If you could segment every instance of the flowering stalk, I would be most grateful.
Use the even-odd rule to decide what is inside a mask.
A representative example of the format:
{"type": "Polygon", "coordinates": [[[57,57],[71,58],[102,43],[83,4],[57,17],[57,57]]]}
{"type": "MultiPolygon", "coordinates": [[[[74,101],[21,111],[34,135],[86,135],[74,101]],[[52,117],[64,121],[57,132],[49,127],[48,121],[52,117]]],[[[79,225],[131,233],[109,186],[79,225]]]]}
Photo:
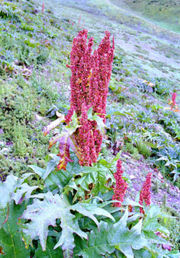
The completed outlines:
{"type": "Polygon", "coordinates": [[[44,1],[42,4],[42,13],[44,13],[45,7],[44,1]]]}
{"type": "Polygon", "coordinates": [[[173,92],[171,97],[171,101],[170,99],[168,104],[170,105],[170,108],[166,108],[169,109],[175,112],[180,112],[180,111],[176,102],[177,93],[175,92],[173,92]]]}
{"type": "Polygon", "coordinates": [[[79,160],[79,164],[83,166],[90,166],[96,162],[100,151],[103,137],[101,130],[105,122],[108,87],[112,70],[112,64],[114,52],[114,38],[112,47],[111,48],[110,34],[108,31],[101,42],[97,50],[92,53],[93,38],[90,38],[87,43],[87,30],[82,30],[74,39],[70,58],[71,64],[67,65],[71,70],[71,92],[70,109],[65,117],[61,114],[57,112],[58,119],[49,124],[44,130],[44,135],[48,134],[53,129],[64,121],[67,125],[65,131],[59,135],[55,135],[50,141],[49,148],[50,148],[59,141],[59,151],[60,161],[58,165],[58,169],[66,169],[67,162],[73,162],[70,158],[69,149],[73,147],[76,154],[79,160]],[[89,115],[88,111],[92,110],[92,114],[89,115]]]}
{"type": "Polygon", "coordinates": [[[172,105],[175,106],[176,106],[176,100],[177,94],[178,93],[174,92],[172,94],[172,105]]]}
{"type": "Polygon", "coordinates": [[[175,92],[173,92],[171,97],[171,101],[170,99],[168,104],[170,105],[170,109],[173,110],[175,109],[177,105],[176,102],[177,93],[175,92]]]}
{"type": "Polygon", "coordinates": [[[124,199],[124,196],[126,192],[128,185],[124,179],[122,177],[123,172],[122,168],[122,164],[121,160],[118,160],[117,163],[117,170],[115,174],[114,175],[116,181],[116,185],[114,189],[114,194],[112,198],[113,200],[117,200],[120,202],[114,203],[115,208],[116,207],[121,207],[121,205],[124,199]]]}
{"type": "MultiPolygon", "coordinates": [[[[142,205],[143,205],[143,203],[144,201],[146,205],[149,206],[151,202],[151,195],[150,191],[151,185],[151,177],[152,173],[148,173],[146,177],[146,181],[144,183],[141,191],[140,194],[139,204],[142,205]]],[[[143,213],[144,213],[143,207],[142,209],[140,206],[140,212],[143,213]]]]}
{"type": "Polygon", "coordinates": [[[72,115],[75,111],[79,120],[80,126],[73,135],[72,138],[74,145],[79,147],[77,151],[80,155],[79,164],[85,166],[90,166],[97,161],[97,158],[99,154],[102,142],[102,134],[97,128],[97,122],[95,121],[88,120],[87,111],[92,107],[94,113],[95,113],[105,121],[108,86],[110,79],[112,68],[112,64],[114,52],[114,39],[113,44],[111,48],[110,34],[108,31],[97,49],[92,53],[93,38],[90,38],[87,43],[87,30],[82,30],[73,41],[72,51],[70,57],[71,64],[68,66],[71,70],[71,102],[70,109],[65,119],[67,125],[71,120],[72,115]]]}

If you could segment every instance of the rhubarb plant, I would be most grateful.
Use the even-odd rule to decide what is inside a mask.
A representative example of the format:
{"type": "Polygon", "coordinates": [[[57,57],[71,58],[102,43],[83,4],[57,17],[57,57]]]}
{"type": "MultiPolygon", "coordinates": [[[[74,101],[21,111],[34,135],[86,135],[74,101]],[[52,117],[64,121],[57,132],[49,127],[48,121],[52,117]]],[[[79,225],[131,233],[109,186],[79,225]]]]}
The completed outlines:
{"type": "Polygon", "coordinates": [[[62,168],[65,170],[68,162],[71,162],[69,151],[70,146],[74,149],[79,160],[79,164],[83,166],[90,166],[94,163],[96,163],[100,152],[103,136],[102,131],[104,131],[104,125],[106,113],[106,108],[108,88],[112,70],[112,64],[114,53],[114,39],[111,47],[110,34],[108,31],[101,42],[97,50],[92,53],[93,38],[90,38],[87,43],[87,30],[82,30],[74,39],[70,59],[71,64],[67,66],[71,69],[71,94],[70,109],[65,117],[58,113],[58,118],[45,128],[44,132],[45,136],[51,130],[57,126],[62,122],[66,122],[66,127],[65,132],[52,138],[50,142],[50,147],[59,141],[59,147],[60,151],[58,155],[61,157],[60,163],[58,165],[58,169],[62,168]]]}
{"type": "Polygon", "coordinates": [[[69,113],[65,116],[57,112],[57,119],[49,124],[44,130],[45,135],[60,125],[59,132],[50,140],[49,148],[57,144],[60,152],[52,153],[45,169],[34,165],[29,166],[32,172],[24,175],[19,178],[10,174],[4,182],[0,182],[0,256],[20,258],[35,257],[63,257],[67,258],[78,257],[86,258],[95,257],[125,257],[129,258],[138,257],[175,257],[170,251],[171,247],[168,240],[169,232],[159,223],[159,218],[163,216],[158,208],[151,205],[150,189],[151,185],[151,174],[148,174],[140,194],[139,202],[127,200],[125,195],[128,190],[127,178],[123,174],[122,164],[119,152],[113,160],[108,160],[100,154],[103,137],[105,130],[107,93],[111,74],[114,51],[114,39],[111,47],[110,32],[106,33],[97,50],[92,53],[93,38],[87,42],[87,30],[82,30],[74,39],[70,58],[71,80],[71,102],[69,113]],[[31,179],[34,175],[42,184],[31,185],[31,179]]]}

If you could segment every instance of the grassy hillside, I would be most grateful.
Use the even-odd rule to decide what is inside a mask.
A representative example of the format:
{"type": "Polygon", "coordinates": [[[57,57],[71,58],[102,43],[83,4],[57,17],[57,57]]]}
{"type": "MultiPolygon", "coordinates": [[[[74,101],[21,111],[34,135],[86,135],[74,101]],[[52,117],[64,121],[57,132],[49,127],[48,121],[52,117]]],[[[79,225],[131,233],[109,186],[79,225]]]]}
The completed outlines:
{"type": "Polygon", "coordinates": [[[180,32],[180,22],[179,18],[180,8],[180,1],[178,0],[133,0],[135,1],[127,0],[111,0],[111,2],[117,5],[134,11],[138,14],[143,16],[155,22],[161,26],[168,29],[172,30],[176,32],[180,32]]]}
{"type": "Polygon", "coordinates": [[[41,12],[41,7],[35,4],[31,1],[4,1],[0,8],[0,105],[0,148],[0,172],[2,178],[10,172],[17,174],[26,172],[29,165],[35,163],[38,159],[38,163],[42,163],[47,152],[48,139],[42,135],[43,124],[47,123],[49,117],[54,115],[53,110],[61,108],[66,110],[69,104],[67,100],[68,98],[66,93],[68,89],[69,79],[69,73],[65,71],[65,66],[68,61],[70,46],[75,32],[68,20],[57,19],[51,12],[47,10],[46,15],[41,12]],[[46,115],[46,119],[42,118],[46,115]]]}

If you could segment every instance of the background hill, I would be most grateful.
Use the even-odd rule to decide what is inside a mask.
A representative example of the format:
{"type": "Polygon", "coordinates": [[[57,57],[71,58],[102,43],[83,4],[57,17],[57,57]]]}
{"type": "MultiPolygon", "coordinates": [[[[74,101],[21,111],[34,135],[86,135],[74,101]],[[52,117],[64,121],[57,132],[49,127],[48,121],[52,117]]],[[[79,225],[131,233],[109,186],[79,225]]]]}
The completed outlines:
{"type": "Polygon", "coordinates": [[[161,26],[168,29],[173,30],[176,32],[180,32],[180,1],[178,0],[127,0],[111,0],[111,2],[121,7],[134,11],[138,14],[148,18],[149,19],[154,22],[155,22],[161,26]]]}

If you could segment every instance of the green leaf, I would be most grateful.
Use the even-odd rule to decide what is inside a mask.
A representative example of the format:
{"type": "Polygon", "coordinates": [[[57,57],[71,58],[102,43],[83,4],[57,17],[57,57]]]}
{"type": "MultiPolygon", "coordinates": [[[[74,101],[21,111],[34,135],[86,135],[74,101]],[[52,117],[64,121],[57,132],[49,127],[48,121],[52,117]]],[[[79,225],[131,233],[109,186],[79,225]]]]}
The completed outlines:
{"type": "Polygon", "coordinates": [[[68,125],[65,127],[67,132],[67,135],[70,136],[76,131],[78,127],[80,127],[77,116],[76,112],[74,110],[73,116],[72,114],[71,120],[69,124],[70,125],[68,125]]]}
{"type": "Polygon", "coordinates": [[[63,257],[63,253],[61,248],[60,247],[54,250],[54,242],[52,238],[50,237],[48,237],[46,247],[46,251],[43,251],[41,246],[42,245],[38,244],[38,248],[35,251],[35,257],[39,258],[43,257],[41,258],[52,258],[63,257]]]}
{"type": "Polygon", "coordinates": [[[60,246],[62,246],[62,249],[66,251],[71,253],[73,249],[75,246],[74,242],[74,238],[73,233],[75,233],[81,237],[82,238],[87,238],[87,234],[80,229],[78,223],[78,221],[74,219],[76,217],[73,215],[68,211],[65,213],[63,219],[61,216],[61,222],[62,232],[61,236],[59,240],[56,244],[54,248],[56,248],[60,246]]]}
{"type": "Polygon", "coordinates": [[[115,248],[121,251],[126,257],[130,258],[134,258],[133,250],[132,250],[131,246],[127,243],[120,243],[114,247],[117,247],[115,248]]]}
{"type": "Polygon", "coordinates": [[[59,158],[60,159],[57,155],[52,154],[48,155],[52,157],[52,158],[47,164],[47,165],[46,169],[43,169],[37,166],[31,165],[32,166],[28,166],[37,174],[43,179],[46,180],[46,178],[50,175],[52,171],[54,171],[57,166],[59,162],[59,158]]]}
{"type": "Polygon", "coordinates": [[[107,217],[113,220],[114,222],[114,219],[112,215],[104,209],[100,208],[97,204],[87,203],[78,203],[74,205],[71,208],[71,209],[76,211],[84,215],[85,216],[86,216],[93,220],[97,225],[98,226],[99,224],[97,220],[94,216],[95,215],[99,215],[107,217]]]}
{"type": "Polygon", "coordinates": [[[44,180],[45,180],[52,171],[54,171],[58,164],[59,159],[58,157],[58,160],[55,160],[53,159],[48,162],[45,172],[42,177],[44,180]]]}
{"type": "Polygon", "coordinates": [[[46,170],[34,165],[30,165],[29,167],[37,174],[41,177],[43,177],[43,173],[44,174],[46,170]]]}
{"type": "Polygon", "coordinates": [[[128,219],[128,223],[135,221],[140,218],[141,215],[139,213],[135,213],[135,214],[129,217],[128,219]]]}
{"type": "Polygon", "coordinates": [[[0,202],[0,209],[5,208],[7,205],[9,201],[10,203],[12,193],[14,192],[17,186],[17,182],[18,178],[12,175],[11,175],[7,176],[7,177],[5,182],[0,182],[0,197],[1,195],[0,202]]]}
{"type": "Polygon", "coordinates": [[[25,234],[31,237],[31,239],[39,238],[43,251],[46,250],[46,241],[48,234],[48,228],[51,224],[51,226],[56,226],[56,219],[61,219],[61,224],[62,232],[58,242],[54,248],[61,246],[64,251],[71,253],[74,247],[74,241],[73,232],[83,238],[88,238],[85,232],[81,231],[77,222],[74,215],[70,213],[71,207],[65,195],[54,195],[53,196],[51,192],[47,192],[49,193],[44,194],[44,200],[35,199],[32,205],[28,205],[21,218],[26,219],[31,221],[25,224],[26,228],[23,230],[25,234]]]}
{"type": "Polygon", "coordinates": [[[135,250],[134,252],[135,256],[135,258],[156,258],[154,257],[153,257],[151,253],[147,250],[143,249],[139,250],[135,250]]]}
{"type": "Polygon", "coordinates": [[[115,157],[113,159],[111,163],[113,163],[117,162],[118,158],[119,160],[122,152],[123,151],[119,151],[115,157]]]}
{"type": "Polygon", "coordinates": [[[110,229],[108,223],[101,221],[99,226],[99,230],[97,230],[91,231],[91,232],[88,237],[88,242],[86,241],[80,241],[81,247],[78,251],[77,247],[76,250],[75,250],[78,255],[78,256],[82,256],[84,258],[88,258],[95,257],[100,258],[104,255],[106,254],[110,254],[114,252],[115,248],[109,241],[108,237],[107,237],[109,229],[110,229]]]}
{"type": "Polygon", "coordinates": [[[23,206],[19,207],[12,204],[10,204],[9,209],[9,215],[8,213],[8,209],[6,209],[0,210],[0,219],[4,221],[4,223],[0,229],[0,247],[2,247],[2,250],[4,254],[3,257],[8,258],[12,257],[13,258],[25,258],[30,257],[30,255],[29,250],[26,249],[24,244],[22,240],[22,235],[17,224],[19,216],[21,215],[24,208],[23,206]]]}
{"type": "Polygon", "coordinates": [[[141,206],[138,202],[131,200],[127,198],[123,203],[123,204],[128,206],[129,205],[134,206],[141,207],[141,206]]]}
{"type": "Polygon", "coordinates": [[[80,196],[80,198],[85,199],[85,191],[89,191],[90,193],[89,192],[90,197],[98,195],[98,193],[106,193],[109,189],[107,185],[107,183],[108,179],[111,183],[114,182],[114,177],[112,172],[107,168],[99,164],[98,167],[83,167],[81,172],[79,173],[77,178],[77,174],[69,181],[68,185],[64,187],[64,192],[67,193],[70,191],[76,190],[76,193],[73,199],[73,202],[77,200],[80,196]],[[91,192],[89,188],[89,185],[93,186],[91,190],[91,192]]]}
{"type": "Polygon", "coordinates": [[[165,244],[169,243],[167,241],[167,240],[164,239],[158,236],[152,231],[145,231],[144,234],[146,238],[149,242],[150,243],[165,244]]]}
{"type": "Polygon", "coordinates": [[[107,255],[113,253],[117,249],[127,257],[130,258],[134,257],[133,250],[139,250],[144,247],[148,246],[148,243],[141,233],[142,221],[139,221],[130,231],[128,227],[127,228],[128,211],[126,210],[123,216],[118,222],[114,224],[101,221],[99,225],[99,229],[96,229],[90,232],[88,236],[88,241],[81,240],[80,244],[80,248],[76,248],[75,252],[79,255],[81,255],[88,258],[93,257],[102,257],[103,255],[107,255]]]}
{"type": "Polygon", "coordinates": [[[102,118],[96,114],[95,113],[92,120],[96,121],[97,123],[97,129],[103,134],[105,134],[105,127],[106,127],[103,121],[103,118],[102,118]]]}
{"type": "Polygon", "coordinates": [[[24,200],[28,200],[27,199],[31,198],[31,194],[34,190],[38,188],[38,186],[30,186],[26,183],[22,184],[12,195],[12,199],[16,202],[14,203],[19,204],[24,200]]]}
{"type": "Polygon", "coordinates": [[[154,232],[159,231],[164,233],[168,235],[169,235],[169,231],[158,222],[158,218],[162,217],[160,218],[166,217],[166,214],[163,214],[158,206],[156,206],[154,205],[149,208],[148,206],[147,209],[144,211],[146,212],[146,216],[143,222],[143,230],[147,232],[147,231],[151,231],[154,232]]]}
{"type": "Polygon", "coordinates": [[[93,119],[93,107],[92,107],[90,108],[89,108],[88,112],[87,110],[88,119],[91,120],[93,119]]]}
{"type": "MultiPolygon", "coordinates": [[[[67,185],[68,187],[68,184],[72,177],[75,171],[75,166],[71,166],[69,162],[67,166],[68,169],[65,171],[63,170],[59,171],[55,170],[49,174],[47,178],[45,180],[45,185],[48,189],[53,190],[59,188],[60,192],[62,192],[64,187],[67,185]]],[[[72,162],[71,164],[73,164],[72,162]]]]}
{"type": "Polygon", "coordinates": [[[44,194],[34,195],[38,198],[43,200],[35,199],[32,205],[28,205],[21,218],[29,221],[23,225],[23,231],[28,239],[29,236],[32,240],[39,238],[43,251],[47,250],[46,249],[46,241],[49,233],[48,227],[51,226],[56,227],[56,220],[60,218],[60,226],[62,230],[59,235],[59,239],[53,248],[55,249],[61,246],[65,257],[70,257],[72,254],[74,246],[75,248],[74,239],[74,233],[80,237],[87,239],[87,234],[80,229],[78,222],[79,216],[75,216],[74,213],[72,215],[71,211],[76,212],[88,217],[94,221],[98,225],[99,225],[98,221],[94,215],[99,215],[107,217],[114,220],[111,214],[104,209],[99,207],[100,205],[92,203],[78,203],[71,206],[65,195],[58,196],[58,194],[54,195],[50,192],[44,194]]]}
{"type": "Polygon", "coordinates": [[[32,173],[28,173],[19,178],[19,179],[16,177],[12,175],[9,175],[6,180],[5,182],[0,182],[0,196],[2,196],[4,197],[0,199],[0,209],[5,208],[10,201],[11,203],[11,200],[15,200],[16,204],[17,204],[21,203],[24,199],[28,199],[31,197],[31,193],[36,189],[39,187],[37,186],[30,186],[26,183],[23,184],[24,180],[31,175],[32,175],[32,173]]]}
{"type": "Polygon", "coordinates": [[[126,209],[124,214],[121,218],[117,223],[113,225],[114,228],[118,227],[120,225],[125,228],[127,225],[128,214],[128,210],[126,209]]]}
{"type": "Polygon", "coordinates": [[[170,251],[172,252],[168,253],[168,257],[171,258],[179,258],[180,256],[180,252],[176,251],[170,251]]]}
{"type": "Polygon", "coordinates": [[[112,232],[110,236],[111,241],[117,249],[121,251],[126,257],[134,257],[133,254],[133,249],[134,249],[138,250],[147,245],[147,241],[143,238],[141,234],[141,230],[142,222],[137,223],[130,231],[127,226],[128,211],[126,209],[125,213],[118,223],[114,224],[111,231],[112,232]]]}

